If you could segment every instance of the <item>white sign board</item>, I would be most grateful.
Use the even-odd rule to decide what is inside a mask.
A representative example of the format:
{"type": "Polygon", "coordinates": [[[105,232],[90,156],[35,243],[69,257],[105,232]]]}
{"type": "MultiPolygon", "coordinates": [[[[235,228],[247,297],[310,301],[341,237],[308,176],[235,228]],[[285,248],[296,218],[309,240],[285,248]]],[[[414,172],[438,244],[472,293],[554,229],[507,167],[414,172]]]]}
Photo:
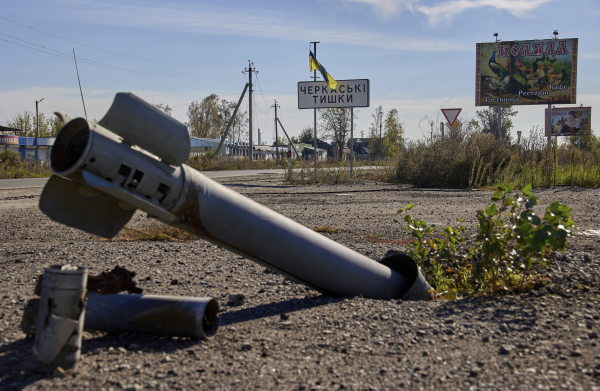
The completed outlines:
{"type": "Polygon", "coordinates": [[[354,80],[337,80],[337,90],[331,90],[325,81],[316,81],[298,82],[298,109],[333,108],[366,107],[370,107],[370,88],[368,79],[358,79],[354,80]]]}

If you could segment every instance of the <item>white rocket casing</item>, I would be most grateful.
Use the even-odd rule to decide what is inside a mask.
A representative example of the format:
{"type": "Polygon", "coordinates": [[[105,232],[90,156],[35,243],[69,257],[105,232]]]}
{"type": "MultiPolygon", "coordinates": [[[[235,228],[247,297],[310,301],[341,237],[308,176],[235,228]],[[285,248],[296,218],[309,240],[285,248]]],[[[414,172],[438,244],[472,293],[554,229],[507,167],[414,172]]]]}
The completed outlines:
{"type": "MultiPolygon", "coordinates": [[[[172,166],[133,148],[127,140],[116,135],[109,130],[80,118],[68,122],[58,135],[51,157],[52,168],[58,174],[68,178],[53,177],[45,188],[40,201],[40,208],[55,220],[106,237],[113,237],[127,222],[137,207],[173,226],[181,228],[282,274],[293,280],[325,293],[337,296],[362,296],[379,299],[396,299],[402,297],[419,280],[416,275],[405,275],[353,251],[215,182],[186,165],[172,166]],[[84,212],[90,206],[105,213],[84,212]]],[[[127,123],[133,123],[144,111],[133,112],[127,123]]],[[[430,298],[430,294],[422,288],[420,298],[430,298]]]]}

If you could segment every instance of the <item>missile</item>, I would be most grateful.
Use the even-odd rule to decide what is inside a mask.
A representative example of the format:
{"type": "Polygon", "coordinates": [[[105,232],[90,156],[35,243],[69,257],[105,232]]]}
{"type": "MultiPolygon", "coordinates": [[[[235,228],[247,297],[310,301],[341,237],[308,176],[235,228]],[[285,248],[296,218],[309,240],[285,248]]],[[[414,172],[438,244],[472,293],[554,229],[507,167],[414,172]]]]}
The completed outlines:
{"type": "Polygon", "coordinates": [[[398,252],[377,262],[323,236],[298,223],[219,184],[184,163],[189,155],[189,134],[186,127],[131,93],[119,93],[104,118],[97,125],[82,118],[71,119],[56,113],[66,123],[57,136],[51,155],[51,166],[54,173],[43,190],[39,208],[55,221],[107,238],[112,238],[124,227],[138,208],[151,216],[170,225],[183,229],[322,293],[335,296],[362,296],[377,299],[431,299],[431,288],[412,259],[398,252]]]}

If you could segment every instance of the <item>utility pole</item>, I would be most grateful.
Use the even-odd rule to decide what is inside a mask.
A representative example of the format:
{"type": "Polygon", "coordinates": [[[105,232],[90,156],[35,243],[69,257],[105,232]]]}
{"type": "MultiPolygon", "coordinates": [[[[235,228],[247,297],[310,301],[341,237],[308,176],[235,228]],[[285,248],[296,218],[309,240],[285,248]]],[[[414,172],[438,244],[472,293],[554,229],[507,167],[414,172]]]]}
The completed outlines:
{"type": "Polygon", "coordinates": [[[276,99],[275,101],[274,99],[274,105],[270,107],[274,107],[275,111],[275,126],[276,140],[275,145],[276,143],[276,161],[278,164],[279,160],[279,156],[278,139],[278,133],[277,114],[277,108],[280,107],[277,103],[276,99]]]}
{"type": "MultiPolygon", "coordinates": [[[[502,140],[501,126],[502,114],[502,106],[498,105],[500,106],[497,106],[497,126],[498,136],[499,140],[502,140]]],[[[498,37],[498,33],[494,33],[495,41],[496,42],[500,41],[499,40],[498,37]]]]}
{"type": "Polygon", "coordinates": [[[44,100],[44,98],[40,99],[42,100],[36,101],[36,160],[39,160],[39,143],[38,145],[40,135],[39,134],[39,120],[38,107],[38,103],[39,103],[44,100]]]}
{"type": "MultiPolygon", "coordinates": [[[[315,107],[314,112],[314,138],[313,142],[314,150],[314,172],[315,184],[317,181],[317,110],[315,107]]],[[[311,42],[313,45],[313,53],[316,59],[317,55],[317,43],[321,43],[319,42],[311,42]]],[[[317,79],[317,72],[318,71],[314,70],[313,80],[316,81],[317,79]]]]}
{"type": "Polygon", "coordinates": [[[257,74],[259,72],[252,68],[254,64],[248,59],[249,64],[248,68],[241,73],[248,73],[249,75],[249,133],[249,159],[251,163],[253,160],[253,147],[252,120],[252,94],[253,90],[252,77],[253,72],[257,74]]]}
{"type": "Polygon", "coordinates": [[[41,100],[37,101],[36,102],[36,137],[38,138],[40,137],[39,132],[39,121],[38,108],[38,104],[45,99],[43,97],[41,100]]]}
{"type": "Polygon", "coordinates": [[[383,157],[382,144],[382,126],[383,114],[383,110],[382,110],[377,114],[379,115],[380,129],[380,159],[384,158],[383,157]]]}

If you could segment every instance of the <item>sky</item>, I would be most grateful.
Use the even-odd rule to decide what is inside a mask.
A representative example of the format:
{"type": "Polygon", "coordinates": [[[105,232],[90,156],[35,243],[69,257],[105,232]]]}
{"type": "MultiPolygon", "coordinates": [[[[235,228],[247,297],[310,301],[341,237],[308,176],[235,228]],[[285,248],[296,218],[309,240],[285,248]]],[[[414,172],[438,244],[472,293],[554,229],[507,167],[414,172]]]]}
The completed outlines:
{"type": "MultiPolygon", "coordinates": [[[[88,119],[102,119],[117,92],[131,92],[150,103],[168,105],[173,108],[172,116],[185,124],[188,104],[213,93],[236,103],[249,77],[244,72],[250,59],[258,73],[254,78],[254,129],[260,128],[263,142],[271,143],[274,138],[274,99],[280,106],[277,115],[290,136],[298,135],[303,128],[313,124],[313,110],[298,110],[297,82],[311,80],[308,57],[312,41],[317,41],[317,58],[335,79],[370,79],[370,107],[356,109],[355,137],[367,136],[375,108],[380,105],[386,111],[397,108],[407,139],[417,140],[430,134],[426,118],[439,122],[443,120],[440,108],[462,108],[460,120],[469,121],[481,107],[475,107],[475,75],[476,43],[494,42],[494,32],[503,41],[550,39],[554,30],[558,30],[560,38],[579,38],[577,105],[592,106],[592,130],[594,126],[594,107],[600,107],[600,29],[595,27],[600,16],[600,2],[596,0],[385,0],[226,1],[174,0],[169,1],[101,0],[3,0],[0,4],[0,124],[25,111],[35,112],[35,101],[47,117],[56,111],[75,117],[84,116],[73,52],[78,60],[77,66],[88,119]]],[[[536,125],[543,126],[545,105],[516,106],[513,134],[520,129],[525,135],[536,125]]],[[[242,103],[242,109],[248,109],[247,96],[242,103]]]]}

